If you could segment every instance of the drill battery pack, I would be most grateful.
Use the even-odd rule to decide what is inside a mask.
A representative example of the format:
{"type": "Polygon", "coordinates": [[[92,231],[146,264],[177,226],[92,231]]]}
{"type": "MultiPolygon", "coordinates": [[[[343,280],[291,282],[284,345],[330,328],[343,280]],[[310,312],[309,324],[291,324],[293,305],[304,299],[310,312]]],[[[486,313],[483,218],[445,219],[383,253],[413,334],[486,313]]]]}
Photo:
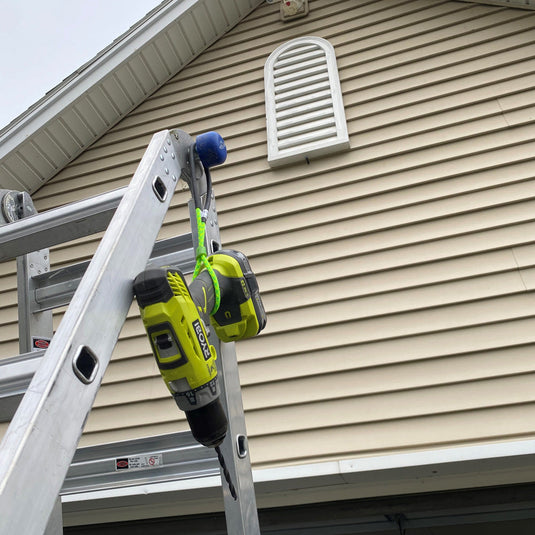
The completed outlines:
{"type": "MultiPolygon", "coordinates": [[[[210,256],[208,260],[216,274],[220,286],[221,302],[218,310],[211,317],[211,323],[219,339],[225,342],[235,341],[255,336],[266,326],[266,313],[262,302],[256,277],[246,256],[241,252],[225,248],[210,256]]],[[[206,276],[206,272],[201,272],[200,276],[206,276]]]]}

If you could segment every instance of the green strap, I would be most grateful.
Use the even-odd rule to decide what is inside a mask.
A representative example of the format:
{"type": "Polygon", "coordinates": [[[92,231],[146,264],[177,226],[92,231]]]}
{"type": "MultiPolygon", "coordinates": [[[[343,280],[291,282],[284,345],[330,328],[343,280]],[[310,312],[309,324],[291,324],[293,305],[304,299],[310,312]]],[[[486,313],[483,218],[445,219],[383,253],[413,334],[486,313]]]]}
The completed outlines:
{"type": "Polygon", "coordinates": [[[196,250],[196,264],[193,275],[194,280],[197,277],[204,267],[208,272],[212,280],[214,291],[214,306],[211,315],[215,314],[219,308],[221,299],[220,289],[218,280],[216,274],[208,260],[206,247],[204,247],[205,239],[206,222],[203,217],[200,209],[196,207],[196,213],[198,236],[198,246],[196,250]]]}

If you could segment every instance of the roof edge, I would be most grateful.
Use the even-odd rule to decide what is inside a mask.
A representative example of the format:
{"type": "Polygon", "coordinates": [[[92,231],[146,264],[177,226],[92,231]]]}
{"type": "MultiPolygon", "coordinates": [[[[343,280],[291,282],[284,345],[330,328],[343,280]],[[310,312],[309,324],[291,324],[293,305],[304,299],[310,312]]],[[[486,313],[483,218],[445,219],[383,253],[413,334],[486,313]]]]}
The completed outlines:
{"type": "Polygon", "coordinates": [[[83,65],[0,131],[0,187],[34,193],[153,93],[259,6],[262,0],[164,0],[160,4],[88,62],[83,65]],[[110,91],[115,93],[119,101],[114,101],[110,91]],[[148,63],[146,58],[153,58],[154,64],[148,63]],[[132,79],[136,82],[125,86],[132,79]]]}
{"type": "MultiPolygon", "coordinates": [[[[62,110],[64,101],[73,102],[78,96],[77,92],[74,96],[71,92],[78,88],[80,94],[97,78],[101,78],[100,74],[102,70],[112,66],[116,67],[126,59],[130,50],[138,47],[138,42],[147,31],[152,30],[155,34],[161,30],[159,22],[171,11],[180,6],[184,12],[199,0],[178,0],[179,6],[170,6],[174,0],[164,0],[136,23],[88,61],[47,92],[38,101],[0,130],[0,158],[10,151],[6,147],[6,143],[12,148],[29,135],[25,133],[19,137],[21,131],[37,123],[37,119],[44,123],[44,115],[48,119],[50,114],[49,110],[55,110],[59,106],[62,110]],[[187,9],[182,8],[184,3],[188,4],[187,9]]],[[[143,43],[147,40],[144,36],[143,43]]]]}

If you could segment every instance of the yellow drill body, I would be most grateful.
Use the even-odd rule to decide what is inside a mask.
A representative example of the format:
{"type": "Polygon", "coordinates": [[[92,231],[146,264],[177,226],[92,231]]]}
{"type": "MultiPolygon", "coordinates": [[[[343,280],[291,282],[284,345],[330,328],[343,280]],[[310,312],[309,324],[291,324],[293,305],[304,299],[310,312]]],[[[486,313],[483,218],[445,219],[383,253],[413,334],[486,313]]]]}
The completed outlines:
{"type": "Polygon", "coordinates": [[[172,395],[194,390],[209,383],[217,377],[217,370],[215,362],[217,355],[214,347],[209,344],[208,337],[201,319],[185,283],[179,273],[167,270],[167,280],[174,296],[166,302],[159,302],[146,306],[141,312],[142,319],[148,334],[150,342],[163,378],[172,395]]]}
{"type": "MultiPolygon", "coordinates": [[[[209,343],[206,328],[210,318],[207,312],[212,310],[214,302],[214,282],[206,270],[202,271],[188,288],[182,275],[177,269],[149,269],[136,277],[134,288],[144,325],[162,377],[180,409],[184,410],[195,438],[204,445],[217,446],[225,437],[227,422],[219,399],[220,391],[218,383],[216,362],[217,354],[214,346],[209,343]]],[[[227,249],[210,256],[208,260],[217,278],[221,296],[219,309],[212,316],[211,323],[218,336],[224,343],[254,336],[265,326],[266,318],[255,277],[244,254],[227,249]]]]}

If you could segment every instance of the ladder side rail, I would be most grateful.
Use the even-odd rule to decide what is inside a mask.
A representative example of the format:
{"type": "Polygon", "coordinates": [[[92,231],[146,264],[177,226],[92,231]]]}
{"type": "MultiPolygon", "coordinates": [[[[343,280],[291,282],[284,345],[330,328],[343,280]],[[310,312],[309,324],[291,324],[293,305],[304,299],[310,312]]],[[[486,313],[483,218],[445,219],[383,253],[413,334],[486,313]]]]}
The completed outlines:
{"type": "MultiPolygon", "coordinates": [[[[260,531],[252,473],[247,446],[247,437],[240,382],[239,378],[237,357],[234,343],[222,343],[212,330],[209,336],[211,344],[216,348],[218,357],[216,361],[222,400],[228,420],[228,429],[224,440],[220,447],[222,453],[236,491],[237,499],[233,498],[221,469],[221,474],[227,531],[235,535],[260,535],[260,531]]],[[[212,192],[211,202],[206,225],[205,244],[208,255],[221,249],[221,243],[215,198],[212,192]]],[[[189,205],[194,245],[198,245],[198,237],[194,202],[190,201],[189,205]]],[[[207,193],[206,184],[200,184],[200,192],[202,196],[207,193]]]]}
{"type": "Polygon", "coordinates": [[[50,515],[43,535],[63,535],[63,517],[61,497],[58,495],[55,503],[50,515]]]}
{"type": "Polygon", "coordinates": [[[26,254],[105,230],[128,187],[124,187],[85,200],[76,202],[27,217],[13,223],[0,227],[0,263],[26,254]]]}
{"type": "Polygon", "coordinates": [[[243,535],[260,535],[260,531],[252,472],[248,449],[247,436],[238,368],[238,363],[235,348],[235,343],[225,343],[218,341],[219,368],[223,381],[221,381],[222,401],[227,414],[228,422],[228,430],[225,439],[220,447],[236,490],[237,500],[233,499],[223,477],[225,513],[228,533],[243,535]]]}
{"type": "Polygon", "coordinates": [[[146,265],[184,165],[183,157],[171,158],[166,148],[172,144],[169,132],[163,131],[154,135],[73,299],[8,429],[0,447],[0,535],[23,533],[27,535],[41,535],[44,531],[74,454],[95,397],[133,298],[132,281],[146,265]],[[32,506],[22,506],[21,501],[32,506]]]}
{"type": "MultiPolygon", "coordinates": [[[[35,288],[34,277],[50,271],[49,249],[42,249],[19,256],[16,260],[17,270],[17,296],[19,343],[19,353],[33,353],[42,344],[51,340],[53,335],[53,323],[52,310],[34,312],[35,304],[35,288]]],[[[48,520],[44,535],[63,535],[63,519],[61,497],[58,495],[48,520]]]]}

